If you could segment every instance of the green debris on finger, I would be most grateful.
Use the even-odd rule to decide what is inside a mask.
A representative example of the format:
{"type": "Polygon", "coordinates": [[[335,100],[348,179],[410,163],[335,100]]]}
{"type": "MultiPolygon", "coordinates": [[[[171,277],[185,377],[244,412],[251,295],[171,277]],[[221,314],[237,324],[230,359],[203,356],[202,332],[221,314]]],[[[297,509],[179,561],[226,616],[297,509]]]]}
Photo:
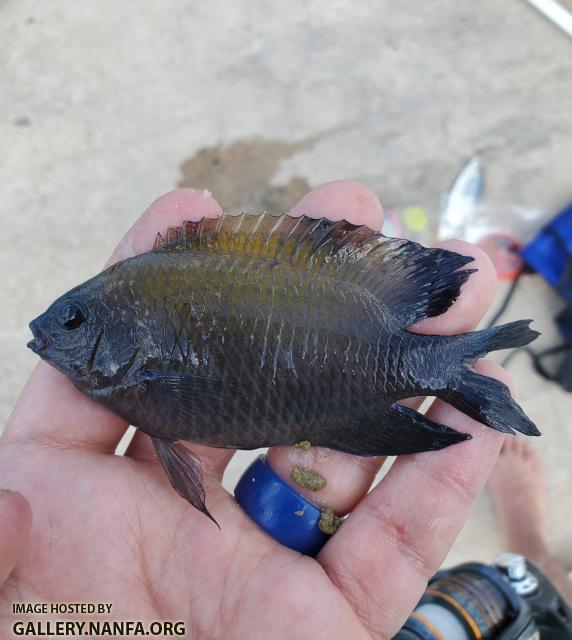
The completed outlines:
{"type": "Polygon", "coordinates": [[[293,446],[304,451],[308,451],[310,449],[312,445],[310,441],[306,440],[301,440],[303,441],[296,442],[293,446]]]}
{"type": "Polygon", "coordinates": [[[289,477],[297,484],[303,488],[313,491],[318,491],[326,485],[327,481],[322,475],[308,468],[298,466],[294,466],[289,477]]]}
{"type": "Polygon", "coordinates": [[[321,512],[321,516],[318,522],[318,526],[320,530],[324,533],[328,535],[333,535],[339,528],[343,522],[343,519],[335,515],[332,509],[328,508],[324,508],[321,512]]]}

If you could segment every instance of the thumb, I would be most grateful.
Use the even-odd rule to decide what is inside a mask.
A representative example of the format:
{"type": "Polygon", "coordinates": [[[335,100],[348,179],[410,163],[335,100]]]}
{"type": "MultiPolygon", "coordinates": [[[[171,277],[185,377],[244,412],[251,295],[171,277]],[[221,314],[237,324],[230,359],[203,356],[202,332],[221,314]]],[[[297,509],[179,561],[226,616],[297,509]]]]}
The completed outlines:
{"type": "Polygon", "coordinates": [[[32,518],[31,508],[27,500],[19,493],[6,490],[0,490],[0,587],[1,587],[23,554],[26,545],[28,541],[32,518]]]}

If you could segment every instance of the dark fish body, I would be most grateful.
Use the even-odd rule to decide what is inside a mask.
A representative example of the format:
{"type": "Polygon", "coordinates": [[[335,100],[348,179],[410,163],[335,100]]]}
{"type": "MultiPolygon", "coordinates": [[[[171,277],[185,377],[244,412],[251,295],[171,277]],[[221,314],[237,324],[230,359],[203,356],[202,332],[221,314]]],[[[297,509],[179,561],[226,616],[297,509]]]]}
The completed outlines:
{"type": "Polygon", "coordinates": [[[468,437],[395,403],[404,398],[428,394],[442,397],[465,413],[500,431],[539,434],[502,383],[475,373],[470,366],[489,351],[527,344],[538,335],[524,321],[458,336],[423,336],[406,330],[411,323],[442,313],[453,303],[472,270],[463,268],[472,258],[395,239],[344,222],[245,214],[186,224],[158,238],[153,251],[120,262],[62,297],[31,325],[36,339],[31,347],[70,377],[80,389],[152,436],[158,447],[180,438],[219,447],[254,448],[307,440],[315,444],[363,455],[398,454],[440,448],[468,437]]]}
{"type": "Polygon", "coordinates": [[[407,397],[433,385],[445,385],[445,368],[435,371],[436,358],[458,355],[446,351],[455,339],[441,340],[437,346],[431,338],[412,334],[384,334],[378,328],[383,325],[383,313],[375,299],[344,284],[303,271],[290,272],[264,262],[255,269],[243,258],[224,260],[207,253],[191,261],[185,253],[157,254],[142,255],[125,262],[112,274],[117,297],[113,305],[124,310],[129,323],[139,327],[142,335],[135,337],[139,350],[127,353],[133,361],[115,388],[87,389],[89,393],[153,435],[191,440],[211,445],[247,448],[310,439],[314,442],[337,423],[342,429],[347,420],[381,410],[391,398],[407,397]],[[418,363],[413,375],[402,375],[418,363]]]}

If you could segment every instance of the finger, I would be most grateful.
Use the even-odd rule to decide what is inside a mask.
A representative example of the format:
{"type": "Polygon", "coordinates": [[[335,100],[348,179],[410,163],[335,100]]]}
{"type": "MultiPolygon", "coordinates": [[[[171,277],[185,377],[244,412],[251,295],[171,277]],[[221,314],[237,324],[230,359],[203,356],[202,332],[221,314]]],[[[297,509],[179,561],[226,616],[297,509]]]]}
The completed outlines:
{"type": "MultiPolygon", "coordinates": [[[[436,400],[428,413],[430,419],[471,434],[474,439],[436,452],[429,452],[398,458],[381,483],[363,499],[337,533],[322,550],[319,559],[334,582],[343,592],[368,628],[379,638],[393,637],[417,603],[427,585],[428,580],[441,564],[464,523],[470,507],[483,487],[493,467],[504,438],[502,434],[480,424],[440,400],[436,400]]],[[[490,361],[481,361],[476,368],[483,373],[508,383],[508,376],[500,366],[490,361]]]]}
{"type": "MultiPolygon", "coordinates": [[[[383,461],[384,457],[363,457],[348,455],[326,449],[312,447],[307,451],[291,447],[278,447],[270,450],[268,456],[269,462],[273,469],[300,493],[319,506],[330,507],[337,515],[343,515],[351,511],[369,489],[383,461]],[[290,477],[296,467],[311,470],[326,480],[326,485],[318,491],[302,487],[290,477]]],[[[461,241],[450,241],[439,244],[443,248],[474,257],[474,261],[470,266],[477,269],[464,286],[458,299],[448,311],[441,316],[428,319],[414,326],[411,330],[427,334],[457,334],[474,329],[492,302],[496,280],[495,270],[486,254],[476,247],[461,241]]],[[[336,202],[335,190],[328,198],[322,197],[312,215],[317,217],[327,212],[329,198],[336,202]]],[[[415,409],[422,403],[422,397],[402,402],[415,409]]]]}
{"type": "MultiPolygon", "coordinates": [[[[33,439],[64,447],[82,447],[100,451],[113,451],[126,426],[124,421],[102,406],[94,403],[77,390],[65,376],[44,362],[40,362],[34,371],[19,400],[5,431],[6,437],[13,439],[33,439]]],[[[121,241],[111,257],[112,262],[151,249],[157,232],[179,224],[185,220],[207,216],[218,217],[221,213],[220,205],[206,192],[193,189],[182,189],[165,194],[158,199],[146,210],[121,241]]]]}
{"type": "Polygon", "coordinates": [[[110,264],[150,250],[158,232],[163,232],[170,227],[176,227],[186,221],[198,221],[205,217],[216,218],[222,216],[222,210],[219,204],[212,196],[209,191],[191,188],[182,188],[168,192],[156,199],[127,232],[118,245],[109,260],[110,264]]]}
{"type": "Polygon", "coordinates": [[[32,518],[30,505],[22,495],[16,492],[4,490],[0,490],[0,587],[1,587],[23,554],[28,541],[32,518]]]}
{"type": "Polygon", "coordinates": [[[291,212],[294,215],[307,215],[313,218],[319,218],[324,217],[334,221],[344,220],[357,225],[366,225],[374,230],[380,230],[383,224],[383,209],[376,195],[364,185],[355,181],[345,180],[340,180],[327,183],[311,190],[295,205],[291,212]]]}

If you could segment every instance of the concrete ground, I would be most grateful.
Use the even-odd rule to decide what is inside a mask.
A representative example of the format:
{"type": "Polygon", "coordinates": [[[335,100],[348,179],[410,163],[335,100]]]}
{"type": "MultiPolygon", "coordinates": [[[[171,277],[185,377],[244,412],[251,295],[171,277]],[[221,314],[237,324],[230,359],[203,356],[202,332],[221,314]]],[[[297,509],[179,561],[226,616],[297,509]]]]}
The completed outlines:
{"type": "MultiPolygon", "coordinates": [[[[467,0],[348,1],[237,2],[188,0],[120,2],[0,0],[0,210],[1,222],[0,415],[5,420],[36,358],[24,347],[28,339],[27,322],[62,292],[98,271],[119,237],[153,198],[181,183],[210,189],[226,209],[288,209],[308,188],[340,177],[361,180],[375,190],[388,208],[419,204],[435,217],[442,196],[463,160],[478,153],[488,171],[486,198],[495,212],[504,212],[510,203],[547,215],[571,197],[572,137],[572,42],[520,0],[471,2],[467,0]]],[[[545,434],[534,443],[545,464],[549,491],[552,541],[558,555],[572,566],[572,463],[571,396],[537,377],[521,355],[511,365],[520,399],[545,434]]],[[[492,559],[499,546],[487,493],[483,493],[447,562],[492,559]]],[[[550,319],[560,303],[538,278],[525,281],[506,317],[534,317],[546,333],[537,346],[548,346],[556,340],[550,319]]],[[[245,461],[242,453],[232,463],[226,478],[231,487],[245,461]]]]}

